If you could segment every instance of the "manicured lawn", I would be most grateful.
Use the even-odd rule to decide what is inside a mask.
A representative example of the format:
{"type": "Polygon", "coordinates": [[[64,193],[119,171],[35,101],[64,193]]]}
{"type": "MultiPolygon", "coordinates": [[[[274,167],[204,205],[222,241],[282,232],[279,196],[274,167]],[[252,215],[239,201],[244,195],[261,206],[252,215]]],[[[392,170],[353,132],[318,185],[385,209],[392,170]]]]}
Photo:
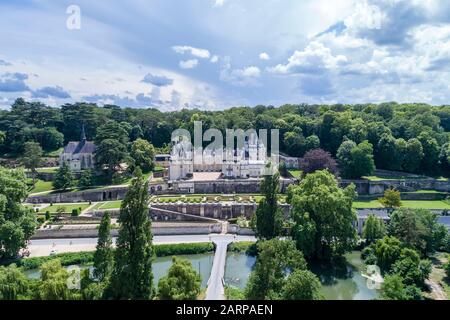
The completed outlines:
{"type": "Polygon", "coordinates": [[[301,177],[302,173],[302,171],[300,170],[288,170],[288,171],[293,177],[298,179],[299,178],[301,177]]]}
{"type": "Polygon", "coordinates": [[[103,203],[98,209],[120,209],[120,208],[122,201],[120,200],[116,201],[112,201],[103,203]]]}
{"type": "Polygon", "coordinates": [[[450,209],[450,205],[444,201],[414,201],[404,200],[406,201],[402,201],[403,206],[405,207],[412,208],[433,209],[450,209]]]}
{"type": "Polygon", "coordinates": [[[76,209],[81,208],[81,210],[82,210],[86,209],[89,205],[89,203],[77,203],[75,204],[60,204],[47,207],[41,210],[40,211],[40,212],[44,212],[48,211],[51,213],[57,213],[58,208],[62,207],[65,209],[65,213],[71,213],[73,209],[76,209]]]}
{"type": "Polygon", "coordinates": [[[354,201],[353,203],[353,207],[359,209],[383,208],[383,207],[379,202],[378,200],[373,200],[371,201],[354,201]]]}
{"type": "Polygon", "coordinates": [[[408,193],[425,194],[441,194],[445,192],[441,192],[434,190],[417,190],[419,191],[408,192],[404,192],[402,193],[406,193],[410,194],[408,193]]]}
{"type": "MultiPolygon", "coordinates": [[[[36,183],[34,188],[30,190],[30,193],[36,193],[45,192],[53,190],[53,186],[51,181],[36,180],[36,183]]],[[[30,183],[31,185],[31,181],[30,179],[30,183]]]]}
{"type": "MultiPolygon", "coordinates": [[[[402,207],[417,209],[435,209],[439,210],[440,209],[444,210],[446,209],[450,209],[450,205],[444,201],[435,200],[429,201],[418,201],[406,200],[402,202],[402,207]]],[[[357,201],[353,202],[353,207],[358,209],[362,209],[381,208],[383,207],[378,200],[373,200],[371,201],[357,201]]]]}
{"type": "Polygon", "coordinates": [[[57,172],[59,168],[57,167],[53,167],[55,168],[43,168],[37,169],[38,172],[43,173],[55,173],[57,172]]]}
{"type": "Polygon", "coordinates": [[[394,180],[404,180],[408,179],[410,180],[427,178],[425,177],[421,177],[407,176],[403,176],[385,175],[375,175],[371,176],[364,176],[361,178],[366,179],[372,181],[394,180]]]}

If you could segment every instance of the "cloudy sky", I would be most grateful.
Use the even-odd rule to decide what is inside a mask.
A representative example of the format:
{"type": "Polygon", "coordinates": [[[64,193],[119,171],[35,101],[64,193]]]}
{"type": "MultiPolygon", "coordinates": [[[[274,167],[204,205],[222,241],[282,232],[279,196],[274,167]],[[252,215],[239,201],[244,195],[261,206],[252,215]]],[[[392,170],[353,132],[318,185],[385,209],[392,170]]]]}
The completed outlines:
{"type": "Polygon", "coordinates": [[[350,103],[390,101],[450,104],[450,0],[167,0],[82,0],[78,1],[0,0],[0,108],[7,108],[17,96],[55,106],[74,101],[87,101],[101,104],[110,103],[133,107],[156,107],[164,111],[187,108],[218,109],[240,105],[299,103],[350,103]]]}

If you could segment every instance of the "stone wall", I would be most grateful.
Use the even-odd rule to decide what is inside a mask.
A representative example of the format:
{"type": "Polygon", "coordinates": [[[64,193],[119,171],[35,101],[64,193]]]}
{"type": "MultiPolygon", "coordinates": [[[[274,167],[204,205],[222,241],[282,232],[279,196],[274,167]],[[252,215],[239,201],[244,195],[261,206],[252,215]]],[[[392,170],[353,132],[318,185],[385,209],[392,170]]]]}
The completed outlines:
{"type": "MultiPolygon", "coordinates": [[[[208,194],[241,194],[260,193],[260,179],[238,179],[232,180],[221,179],[210,181],[179,181],[169,184],[165,182],[157,183],[150,183],[149,190],[149,194],[181,194],[185,193],[208,194]]],[[[450,192],[450,181],[439,181],[431,178],[429,179],[384,180],[380,181],[358,180],[348,180],[344,179],[339,181],[341,188],[353,183],[359,195],[382,195],[387,188],[394,188],[402,192],[409,192],[421,190],[436,190],[442,192],[450,192]]],[[[128,187],[116,187],[118,188],[97,189],[75,192],[53,193],[31,196],[27,199],[27,203],[66,203],[107,201],[118,200],[122,200],[126,193],[128,187]]],[[[289,185],[297,183],[296,179],[281,179],[280,184],[280,189],[283,194],[289,185]]]]}
{"type": "Polygon", "coordinates": [[[254,236],[255,234],[255,233],[252,229],[248,228],[242,228],[239,226],[237,225],[231,224],[229,225],[228,226],[228,233],[241,235],[245,235],[254,236]]]}
{"type": "MultiPolygon", "coordinates": [[[[254,203],[236,203],[232,202],[230,203],[213,203],[191,204],[180,203],[164,204],[152,204],[152,207],[191,215],[225,220],[242,216],[250,218],[256,210],[258,204],[254,203]]],[[[288,217],[290,207],[287,203],[281,206],[285,216],[288,217]]]]}
{"type": "MultiPolygon", "coordinates": [[[[175,192],[179,191],[184,192],[189,189],[190,193],[203,194],[216,194],[220,193],[224,194],[245,193],[260,193],[260,189],[261,179],[217,179],[219,180],[203,181],[176,181],[172,182],[172,187],[175,192]]],[[[295,183],[296,179],[288,179],[284,178],[280,180],[280,191],[284,193],[288,185],[295,183]]]]}
{"type": "Polygon", "coordinates": [[[76,192],[52,193],[45,194],[27,197],[27,202],[36,204],[43,203],[68,203],[87,202],[91,201],[92,202],[108,201],[121,200],[123,199],[128,189],[127,187],[119,187],[115,188],[111,188],[94,190],[88,190],[76,192]]]}
{"type": "MultiPolygon", "coordinates": [[[[152,227],[153,235],[192,235],[216,233],[221,233],[222,229],[221,224],[209,224],[201,223],[194,225],[190,224],[186,225],[181,224],[177,226],[172,223],[170,226],[162,226],[152,227]]],[[[70,238],[96,238],[98,235],[98,229],[95,227],[79,226],[81,227],[68,229],[62,228],[58,229],[40,229],[33,235],[32,239],[47,239],[70,238]]],[[[110,234],[114,237],[118,237],[118,229],[112,229],[110,234]]]]}

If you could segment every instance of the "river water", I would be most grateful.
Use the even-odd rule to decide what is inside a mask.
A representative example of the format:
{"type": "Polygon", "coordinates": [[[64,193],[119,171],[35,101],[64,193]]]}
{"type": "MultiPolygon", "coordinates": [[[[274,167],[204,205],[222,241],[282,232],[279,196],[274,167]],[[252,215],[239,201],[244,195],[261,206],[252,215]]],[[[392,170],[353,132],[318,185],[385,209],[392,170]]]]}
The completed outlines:
{"type": "MultiPolygon", "coordinates": [[[[202,283],[202,288],[206,288],[207,282],[209,278],[211,270],[214,257],[213,252],[208,254],[184,255],[180,255],[177,257],[189,260],[192,264],[193,268],[201,275],[202,283]]],[[[172,264],[172,257],[157,257],[153,262],[152,268],[153,272],[155,286],[157,286],[159,279],[166,275],[169,269],[172,264]]],[[[34,279],[40,279],[40,271],[35,269],[25,271],[25,273],[29,278],[34,279]]],[[[81,269],[92,268],[92,266],[84,265],[79,266],[81,269]]]]}
{"type": "MultiPolygon", "coordinates": [[[[318,276],[322,284],[321,293],[326,300],[371,300],[377,298],[380,293],[376,290],[368,289],[366,283],[366,279],[360,275],[364,268],[364,265],[360,258],[360,252],[355,251],[346,255],[346,261],[340,266],[315,265],[311,266],[311,270],[318,276]]],[[[257,258],[245,255],[245,253],[228,253],[225,274],[225,283],[242,289],[245,288],[249,276],[257,258]]]]}

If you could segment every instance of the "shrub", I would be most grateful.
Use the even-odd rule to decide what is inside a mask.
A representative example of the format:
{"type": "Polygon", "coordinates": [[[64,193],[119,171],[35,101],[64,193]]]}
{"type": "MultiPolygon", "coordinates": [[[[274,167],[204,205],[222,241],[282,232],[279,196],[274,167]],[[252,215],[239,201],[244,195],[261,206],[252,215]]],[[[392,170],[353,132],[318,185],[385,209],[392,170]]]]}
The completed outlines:
{"type": "Polygon", "coordinates": [[[74,217],[78,217],[81,212],[81,208],[76,208],[78,209],[72,209],[71,216],[74,217]]]}
{"type": "Polygon", "coordinates": [[[79,264],[86,264],[93,261],[94,252],[80,252],[78,253],[65,253],[52,256],[41,257],[37,257],[25,259],[21,259],[13,262],[18,266],[22,267],[24,270],[37,269],[43,264],[51,260],[60,259],[63,266],[67,266],[79,264]]]}
{"type": "MultiPolygon", "coordinates": [[[[64,253],[52,256],[28,258],[26,259],[17,259],[3,262],[7,265],[14,263],[25,270],[38,269],[42,264],[54,259],[60,259],[63,266],[67,266],[92,263],[94,256],[94,251],[90,252],[64,253]]],[[[183,243],[181,244],[174,244],[154,245],[155,256],[159,257],[181,255],[210,253],[215,251],[215,245],[212,243],[183,243]]]]}
{"type": "Polygon", "coordinates": [[[228,251],[231,252],[235,252],[240,253],[245,252],[247,255],[252,256],[256,256],[257,254],[257,247],[255,242],[245,241],[241,242],[235,242],[231,243],[228,247],[228,251]]]}
{"type": "Polygon", "coordinates": [[[450,278],[450,255],[448,255],[448,262],[444,265],[444,269],[446,273],[448,278],[450,278]]]}
{"type": "Polygon", "coordinates": [[[245,294],[244,290],[242,290],[236,287],[232,286],[225,286],[225,295],[228,301],[229,300],[245,300],[245,294]]]}
{"type": "Polygon", "coordinates": [[[193,254],[199,254],[211,252],[215,251],[215,247],[213,243],[182,243],[178,244],[166,244],[158,245],[154,246],[154,250],[157,257],[193,254]]]}
{"type": "Polygon", "coordinates": [[[38,225],[42,225],[46,220],[45,217],[41,216],[39,216],[38,218],[37,216],[37,222],[40,224],[38,225]]]}

